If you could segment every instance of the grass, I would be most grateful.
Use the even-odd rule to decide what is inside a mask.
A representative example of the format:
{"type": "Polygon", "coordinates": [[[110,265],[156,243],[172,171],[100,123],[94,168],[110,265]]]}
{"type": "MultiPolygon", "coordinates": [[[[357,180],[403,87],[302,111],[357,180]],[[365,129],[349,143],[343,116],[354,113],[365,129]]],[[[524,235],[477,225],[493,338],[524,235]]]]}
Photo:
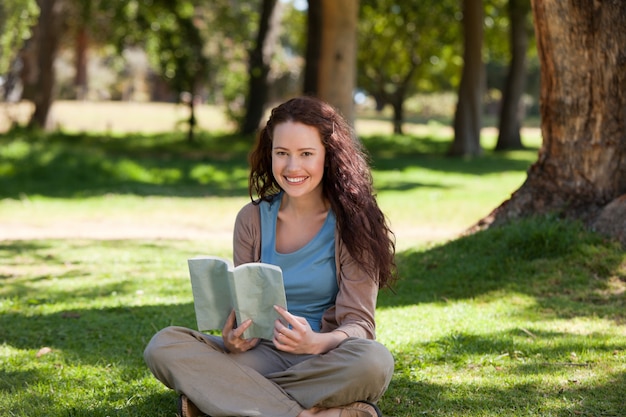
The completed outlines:
{"type": "Polygon", "coordinates": [[[400,269],[403,275],[395,296],[384,294],[380,299],[378,319],[381,324],[380,336],[396,355],[397,373],[388,396],[384,400],[385,411],[391,415],[484,416],[506,415],[523,416],[624,416],[623,394],[626,383],[625,317],[626,261],[622,248],[584,231],[579,225],[552,218],[528,219],[501,229],[490,230],[423,251],[405,251],[399,255],[400,269]]]}
{"type": "MultiPolygon", "coordinates": [[[[169,416],[175,413],[175,394],[156,382],[143,363],[142,350],[154,332],[167,325],[196,326],[185,260],[200,253],[231,256],[229,234],[235,212],[246,200],[246,154],[250,138],[205,134],[198,145],[187,145],[179,135],[37,134],[16,130],[0,137],[0,234],[9,229],[0,246],[0,416],[169,416]],[[56,226],[63,228],[65,238],[9,238],[27,228],[44,231],[56,226]],[[121,234],[134,227],[145,231],[128,240],[89,235],[89,230],[98,226],[121,234]],[[197,233],[189,237],[164,233],[169,226],[197,233]]],[[[626,389],[626,255],[619,245],[586,231],[579,225],[551,217],[530,219],[458,239],[448,240],[501,202],[524,181],[525,171],[536,156],[537,138],[530,138],[532,149],[465,160],[444,158],[447,136],[432,132],[395,137],[376,133],[362,137],[371,152],[379,200],[398,235],[398,265],[401,278],[394,291],[381,291],[377,316],[379,340],[389,347],[396,360],[396,374],[380,405],[386,416],[624,416],[623,395],[626,389]]]]}

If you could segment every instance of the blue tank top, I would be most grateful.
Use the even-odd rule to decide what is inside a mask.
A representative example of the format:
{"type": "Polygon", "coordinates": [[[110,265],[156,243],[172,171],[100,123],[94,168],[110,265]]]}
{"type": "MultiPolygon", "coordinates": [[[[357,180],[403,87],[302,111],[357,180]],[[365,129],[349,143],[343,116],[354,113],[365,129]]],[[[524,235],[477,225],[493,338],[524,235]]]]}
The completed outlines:
{"type": "Polygon", "coordinates": [[[312,329],[318,333],[321,328],[321,321],[323,313],[335,303],[338,288],[336,275],[335,252],[335,229],[336,221],[332,210],[330,210],[322,227],[315,237],[303,247],[292,253],[284,254],[276,252],[276,229],[278,213],[281,202],[282,193],[275,195],[271,202],[264,201],[260,203],[261,231],[261,262],[278,265],[282,269],[288,310],[291,314],[306,318],[312,329]]]}

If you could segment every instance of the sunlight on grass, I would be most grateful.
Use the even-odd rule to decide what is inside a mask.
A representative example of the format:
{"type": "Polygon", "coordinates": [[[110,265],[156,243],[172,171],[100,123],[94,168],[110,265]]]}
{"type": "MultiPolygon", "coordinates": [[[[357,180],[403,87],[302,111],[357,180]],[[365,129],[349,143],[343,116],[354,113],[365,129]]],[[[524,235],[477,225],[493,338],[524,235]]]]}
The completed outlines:
{"type": "MultiPolygon", "coordinates": [[[[564,412],[613,415],[621,401],[618,387],[626,385],[626,351],[624,347],[623,294],[612,294],[600,307],[584,303],[605,276],[624,281],[625,253],[591,236],[582,235],[576,226],[558,225],[550,229],[540,221],[481,234],[425,250],[400,253],[400,280],[394,293],[382,291],[377,314],[379,340],[390,348],[396,360],[396,374],[380,405],[387,415],[497,416],[502,415],[557,416],[564,412]],[[544,282],[532,274],[534,264],[540,265],[546,277],[560,273],[560,280],[544,282]],[[497,270],[499,281],[489,273],[495,256],[504,269],[497,270]],[[563,243],[538,239],[539,230],[547,236],[560,236],[563,243]],[[527,248],[517,253],[509,252],[507,240],[527,248]],[[557,308],[563,301],[558,297],[571,297],[569,311],[557,308]],[[575,269],[586,276],[584,283],[569,275],[575,269]],[[532,245],[542,248],[535,259],[523,257],[534,253],[532,245]],[[585,254],[594,252],[599,260],[590,263],[585,254]],[[519,261],[530,264],[519,270],[519,261]]],[[[19,415],[33,415],[33,410],[45,409],[49,416],[173,415],[175,394],[155,382],[142,362],[141,351],[153,333],[167,325],[196,326],[185,259],[205,251],[206,242],[195,240],[146,240],[100,241],[67,239],[18,241],[0,246],[0,272],[3,282],[0,292],[1,359],[5,377],[0,378],[0,414],[15,409],[19,415]]],[[[226,255],[230,250],[224,246],[218,254],[226,255]]]]}
{"type": "MultiPolygon", "coordinates": [[[[237,211],[248,201],[246,153],[249,138],[205,136],[198,145],[188,145],[180,136],[126,137],[57,134],[33,138],[18,130],[12,137],[0,136],[0,332],[0,416],[44,415],[54,417],[173,416],[176,394],[161,385],[148,371],[141,354],[153,333],[168,325],[196,326],[186,259],[203,254],[232,257],[232,229],[237,211]]],[[[369,133],[361,137],[372,155],[374,182],[380,204],[397,236],[399,280],[393,291],[383,290],[378,297],[377,338],[389,347],[397,362],[394,378],[380,405],[386,416],[411,417],[421,415],[490,417],[510,416],[547,417],[622,415],[626,378],[626,254],[621,246],[556,216],[528,219],[461,238],[456,236],[499,204],[524,181],[526,169],[534,162],[540,141],[535,129],[531,149],[460,159],[444,157],[451,133],[435,122],[406,136],[369,133]]]]}

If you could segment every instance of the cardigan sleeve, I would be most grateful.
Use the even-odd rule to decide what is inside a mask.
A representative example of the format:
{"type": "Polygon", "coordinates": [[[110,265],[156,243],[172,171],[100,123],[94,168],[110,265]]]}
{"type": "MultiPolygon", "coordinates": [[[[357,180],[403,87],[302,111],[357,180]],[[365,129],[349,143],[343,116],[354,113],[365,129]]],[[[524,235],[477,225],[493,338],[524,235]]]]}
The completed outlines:
{"type": "Polygon", "coordinates": [[[375,339],[375,313],[378,290],[378,283],[354,260],[337,235],[336,240],[336,252],[337,276],[339,289],[336,300],[335,305],[325,312],[322,319],[322,332],[337,330],[342,331],[350,337],[357,337],[371,339],[375,339]]]}
{"type": "Polygon", "coordinates": [[[245,263],[254,262],[260,262],[261,231],[260,230],[260,214],[259,207],[250,202],[241,209],[237,215],[235,222],[233,238],[233,262],[235,266],[245,263]]]}

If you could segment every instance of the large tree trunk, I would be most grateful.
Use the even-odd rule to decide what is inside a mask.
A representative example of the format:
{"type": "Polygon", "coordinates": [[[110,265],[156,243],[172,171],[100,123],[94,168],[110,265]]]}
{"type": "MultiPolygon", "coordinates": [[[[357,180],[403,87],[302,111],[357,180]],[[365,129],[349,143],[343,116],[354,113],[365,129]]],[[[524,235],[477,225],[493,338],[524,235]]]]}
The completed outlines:
{"type": "Polygon", "coordinates": [[[511,60],[504,90],[499,122],[499,134],[495,150],[523,149],[520,131],[521,126],[520,101],[525,88],[526,68],[526,57],[528,41],[527,17],[530,5],[529,0],[509,0],[508,5],[510,22],[510,38],[511,60]]]}
{"type": "Polygon", "coordinates": [[[470,156],[482,154],[480,135],[482,120],[482,97],[484,89],[484,65],[482,59],[483,25],[483,9],[482,0],[463,0],[464,65],[459,89],[457,106],[454,119],[454,140],[449,150],[449,155],[460,156],[470,156]]]}
{"type": "Polygon", "coordinates": [[[304,82],[303,91],[305,95],[318,96],[318,70],[320,63],[322,35],[322,3],[318,0],[309,0],[307,14],[307,40],[305,57],[304,82]]]}
{"type": "Polygon", "coordinates": [[[321,0],[322,6],[322,38],[317,81],[318,97],[328,102],[337,108],[349,122],[354,122],[353,92],[356,85],[356,62],[357,40],[357,29],[359,0],[321,0]]]}
{"type": "Polygon", "coordinates": [[[274,53],[279,29],[280,19],[280,3],[276,0],[263,0],[262,7],[260,24],[257,36],[255,48],[250,54],[249,71],[249,82],[248,87],[247,108],[245,117],[241,131],[245,134],[255,133],[263,117],[268,96],[269,84],[268,80],[271,66],[271,60],[274,53]]]}
{"type": "Polygon", "coordinates": [[[555,212],[563,216],[580,219],[593,228],[618,237],[626,245],[626,144],[626,2],[581,2],[577,0],[533,0],[532,4],[541,70],[541,108],[543,143],[537,160],[529,170],[526,181],[513,195],[479,225],[482,226],[528,215],[555,212]]]}
{"type": "Polygon", "coordinates": [[[33,100],[35,106],[35,110],[30,120],[29,125],[45,128],[50,108],[53,100],[53,90],[55,83],[54,61],[58,50],[62,27],[63,0],[38,0],[37,2],[40,8],[40,14],[37,26],[34,32],[37,55],[37,74],[33,100]]]}

